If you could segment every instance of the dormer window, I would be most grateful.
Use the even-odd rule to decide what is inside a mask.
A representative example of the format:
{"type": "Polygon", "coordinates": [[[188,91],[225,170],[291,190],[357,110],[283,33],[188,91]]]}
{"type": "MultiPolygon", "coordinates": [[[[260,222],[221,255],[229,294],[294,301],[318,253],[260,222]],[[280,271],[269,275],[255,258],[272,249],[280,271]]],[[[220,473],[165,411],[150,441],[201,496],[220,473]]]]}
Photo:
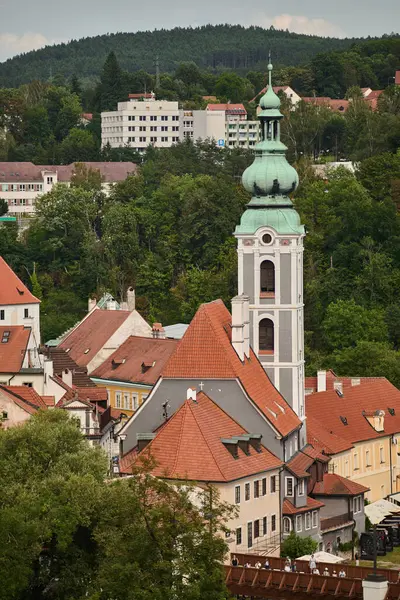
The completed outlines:
{"type": "Polygon", "coordinates": [[[300,479],[298,482],[297,488],[297,492],[298,496],[304,496],[304,479],[300,479]]]}

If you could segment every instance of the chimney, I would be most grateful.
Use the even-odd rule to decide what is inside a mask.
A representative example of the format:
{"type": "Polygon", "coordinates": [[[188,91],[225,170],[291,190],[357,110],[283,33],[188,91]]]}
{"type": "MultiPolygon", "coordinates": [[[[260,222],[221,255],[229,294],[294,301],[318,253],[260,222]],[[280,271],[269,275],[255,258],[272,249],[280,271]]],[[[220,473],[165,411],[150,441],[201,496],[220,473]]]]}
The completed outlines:
{"type": "Polygon", "coordinates": [[[138,433],[136,437],[137,437],[137,445],[138,451],[139,453],[143,451],[148,444],[155,438],[155,434],[151,433],[138,433]]]}
{"type": "Polygon", "coordinates": [[[97,303],[97,302],[96,298],[89,298],[88,301],[88,312],[90,312],[96,307],[97,303]]]}
{"type": "Polygon", "coordinates": [[[160,339],[165,339],[165,331],[161,323],[154,323],[152,327],[152,334],[153,338],[160,339]]]}
{"type": "Polygon", "coordinates": [[[106,306],[107,308],[107,310],[117,310],[117,304],[115,300],[116,299],[113,299],[108,301],[106,306]]]}
{"type": "Polygon", "coordinates": [[[61,377],[62,377],[62,381],[71,388],[72,388],[73,383],[72,382],[72,371],[68,369],[64,369],[62,372],[61,377]]]}
{"type": "Polygon", "coordinates": [[[244,333],[244,355],[248,358],[250,358],[250,323],[249,302],[250,300],[248,296],[243,295],[243,311],[244,333]]]}
{"type": "Polygon", "coordinates": [[[53,376],[54,372],[53,363],[53,361],[49,359],[45,359],[43,364],[44,374],[44,395],[48,395],[46,393],[46,388],[48,384],[49,386],[49,378],[53,376]]]}
{"type": "Polygon", "coordinates": [[[195,388],[188,388],[187,391],[187,400],[191,400],[196,403],[197,401],[197,392],[195,388]]]}
{"type": "Polygon", "coordinates": [[[241,295],[233,298],[231,302],[232,308],[232,345],[239,357],[242,362],[245,355],[244,328],[244,300],[245,296],[241,295]]]}
{"type": "Polygon", "coordinates": [[[317,372],[317,392],[321,392],[326,391],[326,374],[327,376],[326,370],[321,370],[317,372]]]}
{"type": "Polygon", "coordinates": [[[128,310],[132,312],[133,311],[135,310],[135,291],[133,287],[132,286],[128,288],[127,292],[127,296],[126,300],[128,308],[128,310]]]}
{"type": "Polygon", "coordinates": [[[343,383],[340,381],[335,381],[334,384],[334,389],[338,394],[338,395],[342,396],[343,394],[343,383]]]}

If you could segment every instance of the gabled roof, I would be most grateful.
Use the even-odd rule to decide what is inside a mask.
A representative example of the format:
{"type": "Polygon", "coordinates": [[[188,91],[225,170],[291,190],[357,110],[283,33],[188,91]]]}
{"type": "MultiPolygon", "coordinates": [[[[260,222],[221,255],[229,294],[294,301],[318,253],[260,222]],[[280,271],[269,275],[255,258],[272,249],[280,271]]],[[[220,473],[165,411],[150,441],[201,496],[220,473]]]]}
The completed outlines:
{"type": "MultiPolygon", "coordinates": [[[[59,182],[69,182],[75,170],[75,162],[68,165],[35,165],[30,162],[0,162],[0,182],[43,182],[43,172],[52,173],[56,173],[59,182]]],[[[125,180],[128,175],[136,173],[138,167],[134,162],[83,162],[87,168],[100,171],[102,178],[105,183],[111,183],[125,180]]]]}
{"type": "Polygon", "coordinates": [[[40,397],[33,388],[26,386],[8,386],[0,385],[0,389],[8,395],[12,400],[22,408],[31,414],[33,414],[40,409],[47,410],[47,405],[41,396],[40,397]]]}
{"type": "MultiPolygon", "coordinates": [[[[320,423],[319,432],[322,428],[352,444],[365,440],[379,438],[400,432],[400,391],[386,379],[382,378],[370,381],[368,385],[361,385],[345,389],[343,395],[339,395],[334,391],[320,392],[306,396],[306,415],[311,426],[311,430],[316,429],[315,422],[320,423]],[[378,411],[384,411],[384,431],[376,431],[366,417],[366,413],[374,413],[378,411]]],[[[309,437],[310,442],[315,445],[311,438],[309,437]]],[[[318,438],[318,433],[313,436],[318,438]]]]}
{"type": "Polygon", "coordinates": [[[362,485],[349,479],[345,478],[333,473],[325,473],[323,477],[323,481],[316,482],[312,491],[313,495],[340,496],[354,496],[368,492],[370,489],[362,485]]]}
{"type": "Polygon", "coordinates": [[[306,446],[294,454],[286,464],[286,468],[294,475],[298,478],[302,478],[309,477],[310,475],[307,470],[317,461],[324,463],[330,462],[330,458],[320,453],[318,450],[307,444],[306,446]]]}
{"type": "Polygon", "coordinates": [[[2,325],[0,328],[0,373],[17,373],[21,370],[25,356],[31,332],[31,328],[26,328],[22,325],[18,326],[8,326],[2,325]],[[7,339],[9,341],[2,343],[3,339],[7,339]],[[3,335],[8,333],[10,335],[3,335]]]}
{"type": "Polygon", "coordinates": [[[120,381],[124,381],[149,385],[154,385],[159,377],[163,368],[178,344],[178,340],[152,338],[137,336],[130,336],[126,341],[91,374],[92,377],[120,381]]]}
{"type": "Polygon", "coordinates": [[[162,373],[163,378],[196,379],[238,379],[249,397],[280,435],[285,436],[300,426],[301,422],[295,413],[271,382],[259,361],[251,349],[249,360],[245,358],[244,363],[240,360],[231,343],[231,316],[221,299],[201,305],[174,353],[169,360],[162,373]]]}
{"type": "Polygon", "coordinates": [[[108,397],[106,388],[102,388],[94,386],[90,387],[77,387],[73,385],[71,388],[68,384],[63,381],[61,377],[56,375],[52,378],[58,385],[64,389],[65,393],[63,397],[59,401],[57,405],[62,405],[66,401],[68,401],[76,397],[82,401],[93,403],[94,402],[107,401],[108,397]]]}
{"type": "Polygon", "coordinates": [[[164,424],[142,453],[138,456],[136,448],[121,459],[120,470],[124,473],[130,473],[133,461],[140,461],[143,456],[151,456],[157,463],[152,472],[156,476],[174,479],[209,482],[227,482],[279,468],[283,462],[262,445],[259,453],[250,445],[248,456],[239,448],[238,458],[234,458],[221,439],[247,434],[246,430],[235,421],[207,396],[201,392],[195,400],[187,400],[178,410],[169,421],[164,424]]]}
{"type": "Polygon", "coordinates": [[[324,426],[318,419],[308,416],[307,419],[307,437],[308,443],[321,452],[323,451],[330,455],[342,452],[352,448],[353,444],[347,440],[346,440],[327,429],[324,426]]]}
{"type": "Polygon", "coordinates": [[[2,257],[0,255],[0,305],[6,305],[27,304],[38,303],[41,301],[33,295],[25,285],[18,277],[2,257]]]}
{"type": "MultiPolygon", "coordinates": [[[[341,383],[344,389],[357,385],[368,384],[370,381],[378,379],[383,379],[383,377],[340,377],[335,374],[333,370],[330,369],[326,371],[326,390],[334,390],[335,383],[341,383]]],[[[306,392],[308,389],[312,393],[317,392],[318,386],[318,376],[305,377],[305,384],[306,392]]]]}
{"type": "Polygon", "coordinates": [[[294,515],[299,514],[313,510],[317,510],[324,506],[324,503],[321,502],[310,497],[307,497],[307,501],[306,506],[301,507],[297,508],[287,499],[284,500],[282,510],[282,515],[294,515]]]}
{"type": "Polygon", "coordinates": [[[96,309],[91,312],[70,334],[65,337],[60,345],[79,366],[87,366],[111,337],[132,313],[130,311],[116,310],[106,310],[96,309]]]}
{"type": "Polygon", "coordinates": [[[68,369],[72,374],[72,383],[79,387],[93,387],[93,383],[87,373],[87,367],[80,367],[65,350],[59,346],[50,346],[45,348],[45,351],[49,359],[53,360],[53,372],[61,377],[62,372],[68,369]]]}

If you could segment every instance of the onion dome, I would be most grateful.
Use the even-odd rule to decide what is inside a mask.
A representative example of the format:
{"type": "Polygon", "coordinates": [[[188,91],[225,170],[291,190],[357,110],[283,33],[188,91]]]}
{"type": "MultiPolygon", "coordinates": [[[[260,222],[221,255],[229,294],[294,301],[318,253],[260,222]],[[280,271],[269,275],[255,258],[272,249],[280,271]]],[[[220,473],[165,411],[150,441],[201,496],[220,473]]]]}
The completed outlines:
{"type": "Polygon", "coordinates": [[[271,80],[272,78],[272,71],[273,67],[270,61],[268,65],[269,77],[269,84],[266,92],[262,97],[259,105],[262,110],[269,110],[274,109],[279,110],[281,103],[280,99],[276,93],[274,92],[271,80]]]}

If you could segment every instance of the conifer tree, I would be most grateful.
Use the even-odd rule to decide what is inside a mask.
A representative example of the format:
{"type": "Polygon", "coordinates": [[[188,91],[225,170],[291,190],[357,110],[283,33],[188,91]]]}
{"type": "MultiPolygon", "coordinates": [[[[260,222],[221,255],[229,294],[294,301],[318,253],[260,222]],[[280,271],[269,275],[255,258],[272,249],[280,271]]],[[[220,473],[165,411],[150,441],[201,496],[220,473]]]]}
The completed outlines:
{"type": "Polygon", "coordinates": [[[124,78],[122,70],[117,60],[115,53],[111,51],[106,60],[103,67],[100,80],[100,106],[101,110],[116,110],[118,102],[124,100],[124,78]]]}

